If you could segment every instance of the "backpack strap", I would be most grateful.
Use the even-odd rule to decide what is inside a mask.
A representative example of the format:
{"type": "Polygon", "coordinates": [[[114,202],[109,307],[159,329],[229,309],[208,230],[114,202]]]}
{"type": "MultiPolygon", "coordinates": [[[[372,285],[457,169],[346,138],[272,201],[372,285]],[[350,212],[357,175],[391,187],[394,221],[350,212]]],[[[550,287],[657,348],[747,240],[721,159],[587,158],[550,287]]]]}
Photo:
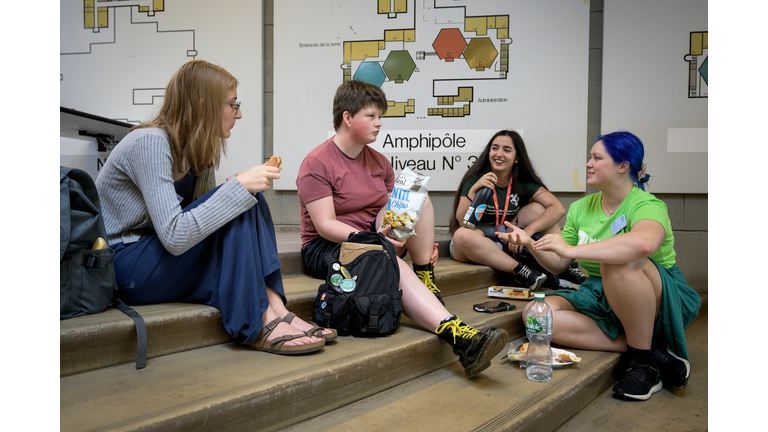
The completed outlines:
{"type": "Polygon", "coordinates": [[[372,311],[379,311],[382,304],[385,300],[383,297],[378,297],[378,301],[371,303],[368,324],[368,329],[367,331],[371,334],[376,334],[378,331],[379,319],[379,315],[372,311]]]}
{"type": "Polygon", "coordinates": [[[136,369],[140,369],[144,368],[146,364],[147,342],[147,336],[145,323],[140,314],[117,297],[116,291],[112,301],[113,306],[133,319],[137,335],[137,354],[136,369]]]}
{"type": "Polygon", "coordinates": [[[100,201],[94,181],[88,173],[82,170],[68,167],[60,166],[60,182],[64,180],[67,176],[77,182],[89,200],[95,205],[97,209],[101,209],[100,201]]]}

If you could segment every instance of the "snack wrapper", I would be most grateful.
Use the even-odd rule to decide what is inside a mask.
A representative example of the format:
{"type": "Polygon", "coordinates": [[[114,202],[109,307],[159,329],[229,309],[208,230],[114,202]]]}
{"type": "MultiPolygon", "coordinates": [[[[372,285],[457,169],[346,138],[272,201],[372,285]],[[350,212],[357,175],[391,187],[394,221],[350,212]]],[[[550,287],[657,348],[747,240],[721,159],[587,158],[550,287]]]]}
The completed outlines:
{"type": "Polygon", "coordinates": [[[428,195],[427,184],[429,177],[417,173],[406,167],[395,180],[394,188],[385,211],[381,228],[391,224],[392,229],[387,235],[393,238],[402,241],[416,234],[414,227],[419,218],[428,195]]]}

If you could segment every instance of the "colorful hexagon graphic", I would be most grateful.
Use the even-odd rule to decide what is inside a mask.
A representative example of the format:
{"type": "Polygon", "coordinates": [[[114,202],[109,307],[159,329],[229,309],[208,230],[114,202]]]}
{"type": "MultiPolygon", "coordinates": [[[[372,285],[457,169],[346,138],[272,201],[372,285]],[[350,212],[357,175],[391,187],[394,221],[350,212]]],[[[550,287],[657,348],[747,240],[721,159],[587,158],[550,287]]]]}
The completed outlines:
{"type": "Polygon", "coordinates": [[[489,38],[472,38],[469,43],[464,52],[464,57],[470,68],[478,71],[482,71],[491,66],[495,60],[498,54],[498,52],[489,38]]]}
{"type": "Polygon", "coordinates": [[[699,72],[707,85],[708,83],[708,58],[707,56],[702,64],[703,65],[699,68],[699,72]]]}
{"type": "Polygon", "coordinates": [[[456,28],[449,29],[442,29],[439,33],[432,45],[439,58],[447,62],[451,62],[459,58],[467,45],[467,44],[460,30],[456,28]]]}
{"type": "Polygon", "coordinates": [[[416,68],[415,62],[408,51],[392,51],[389,55],[383,66],[383,69],[390,81],[394,81],[396,83],[401,83],[409,80],[416,68]]]}
{"type": "Polygon", "coordinates": [[[386,78],[385,74],[378,62],[362,62],[356,71],[353,78],[362,81],[381,87],[381,86],[386,78]]]}

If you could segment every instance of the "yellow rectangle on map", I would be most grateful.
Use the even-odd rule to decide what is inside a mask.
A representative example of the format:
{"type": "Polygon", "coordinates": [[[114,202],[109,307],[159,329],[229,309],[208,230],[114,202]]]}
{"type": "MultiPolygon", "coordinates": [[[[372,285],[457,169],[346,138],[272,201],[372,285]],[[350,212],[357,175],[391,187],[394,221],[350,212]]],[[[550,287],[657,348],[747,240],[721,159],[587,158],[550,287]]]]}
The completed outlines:
{"type": "Polygon", "coordinates": [[[390,0],[379,0],[378,3],[378,13],[382,14],[391,12],[390,8],[391,4],[390,0]]]}
{"type": "Polygon", "coordinates": [[[465,20],[465,24],[464,31],[473,31],[477,33],[477,35],[487,35],[487,22],[486,17],[467,17],[465,20]]]}

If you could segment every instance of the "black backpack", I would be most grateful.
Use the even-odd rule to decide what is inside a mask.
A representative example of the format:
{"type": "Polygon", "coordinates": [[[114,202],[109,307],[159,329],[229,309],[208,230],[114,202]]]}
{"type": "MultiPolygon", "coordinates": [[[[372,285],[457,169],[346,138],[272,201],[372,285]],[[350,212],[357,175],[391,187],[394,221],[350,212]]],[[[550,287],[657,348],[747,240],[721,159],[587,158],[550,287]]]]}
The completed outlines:
{"type": "Polygon", "coordinates": [[[319,326],[336,329],[339,335],[349,335],[361,337],[385,336],[394,333],[399,325],[402,312],[402,291],[398,288],[400,273],[394,246],[381,233],[367,232],[361,232],[350,235],[347,241],[337,245],[331,253],[326,254],[324,261],[329,268],[325,283],[319,286],[314,309],[314,320],[319,326]],[[359,255],[345,263],[345,243],[358,250],[351,255],[359,255]],[[344,279],[354,280],[353,284],[344,279]],[[355,285],[350,291],[350,285],[355,285]]]}
{"type": "Polygon", "coordinates": [[[60,167],[60,320],[88,314],[102,313],[110,304],[132,318],[137,329],[138,347],[136,369],[145,367],[147,341],[145,324],[141,316],[134,310],[117,298],[117,287],[113,261],[115,252],[105,243],[106,233],[101,213],[100,201],[93,181],[89,174],[79,169],[60,167]]]}

